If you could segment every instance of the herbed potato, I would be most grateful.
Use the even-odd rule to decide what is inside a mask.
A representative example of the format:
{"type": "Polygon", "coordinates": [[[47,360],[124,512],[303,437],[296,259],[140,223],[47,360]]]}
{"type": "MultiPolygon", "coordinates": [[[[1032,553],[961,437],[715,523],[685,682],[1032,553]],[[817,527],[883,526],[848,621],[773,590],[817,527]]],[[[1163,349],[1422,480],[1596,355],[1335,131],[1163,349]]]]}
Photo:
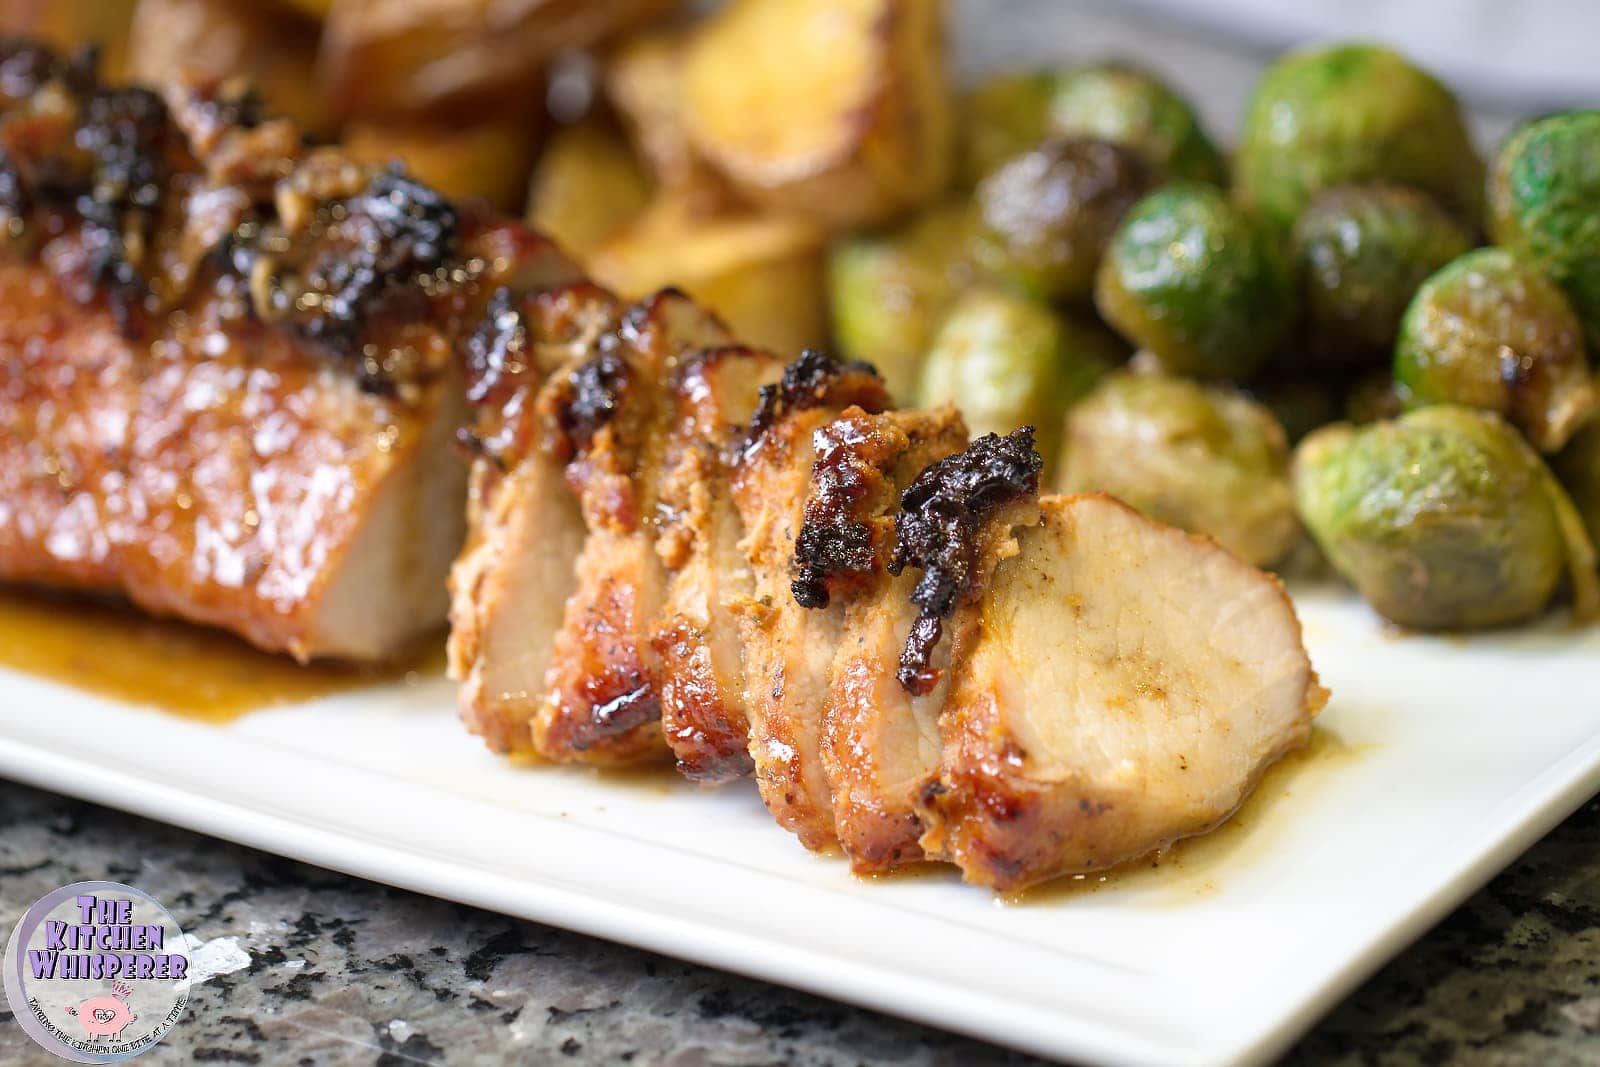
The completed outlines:
{"type": "Polygon", "coordinates": [[[587,257],[602,241],[642,212],[650,197],[649,182],[632,151],[618,133],[596,117],[560,129],[552,135],[536,165],[529,192],[528,221],[580,258],[587,257]]]}
{"type": "Polygon", "coordinates": [[[485,109],[502,112],[525,110],[523,97],[536,91],[548,61],[565,50],[589,46],[679,5],[679,0],[427,0],[332,0],[325,25],[321,67],[324,91],[339,116],[414,120],[422,116],[481,117],[485,109]]]}
{"type": "Polygon", "coordinates": [[[698,212],[710,214],[729,209],[735,200],[725,180],[702,158],[689,139],[684,120],[682,84],[688,31],[681,26],[638,33],[617,46],[606,59],[602,79],[605,96],[622,120],[636,152],[650,172],[664,195],[698,212]]]}
{"type": "Polygon", "coordinates": [[[452,198],[481,196],[502,211],[520,213],[532,164],[535,132],[531,118],[511,117],[464,125],[351,123],[343,133],[344,146],[355,159],[374,162],[403,161],[414,176],[452,198]]]}
{"type": "Polygon", "coordinates": [[[717,313],[740,339],[788,355],[825,344],[827,315],[824,291],[824,234],[811,224],[792,218],[744,214],[707,218],[668,198],[649,206],[639,218],[599,246],[588,258],[588,268],[597,281],[633,299],[669,285],[680,288],[717,313]]]}
{"type": "Polygon", "coordinates": [[[332,132],[331,120],[315,84],[317,24],[264,6],[239,3],[234,0],[139,0],[129,31],[129,77],[134,81],[157,86],[180,80],[218,82],[240,76],[248,78],[260,94],[268,112],[293,118],[306,131],[320,135],[332,132]]]}
{"type": "Polygon", "coordinates": [[[948,179],[953,112],[945,72],[941,4],[936,0],[734,0],[700,26],[690,39],[683,75],[684,118],[692,143],[751,203],[800,214],[832,227],[879,224],[936,196],[948,179]]]}

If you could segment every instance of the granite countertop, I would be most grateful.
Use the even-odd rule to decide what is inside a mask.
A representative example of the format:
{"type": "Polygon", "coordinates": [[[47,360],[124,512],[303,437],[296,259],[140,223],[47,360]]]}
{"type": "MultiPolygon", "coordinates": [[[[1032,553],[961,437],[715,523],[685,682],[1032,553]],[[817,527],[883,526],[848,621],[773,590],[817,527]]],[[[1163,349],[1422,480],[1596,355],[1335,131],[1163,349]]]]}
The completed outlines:
{"type": "MultiPolygon", "coordinates": [[[[196,986],[186,1019],[140,1063],[484,1063],[504,1061],[659,1064],[991,1064],[1035,1062],[1004,1050],[819,998],[546,927],[365,882],[62,797],[0,781],[0,921],[7,931],[27,905],[52,888],[74,881],[106,878],[132,883],[164,902],[187,932],[200,940],[209,978],[196,986]]],[[[1286,1059],[1294,1064],[1472,1063],[1560,1065],[1600,1063],[1600,805],[1586,806],[1324,1019],[1286,1059]]],[[[1082,54],[1130,54],[1165,72],[1195,97],[1209,122],[1226,136],[1264,57],[1163,22],[1139,22],[1114,5],[1053,0],[956,0],[956,38],[964,71],[1006,60],[1037,63],[1082,54]]],[[[0,1064],[48,1062],[0,1007],[0,1064]]],[[[1479,133],[1491,139],[1509,117],[1479,115],[1479,133]]]]}
{"type": "MultiPolygon", "coordinates": [[[[567,932],[369,883],[20,785],[0,783],[0,921],[7,930],[31,901],[61,884],[104,877],[133,884],[164,901],[185,931],[205,944],[195,954],[214,975],[195,986],[187,1016],[141,1063],[490,1063],[499,1061],[652,1064],[975,1065],[1036,1062],[1005,1050],[834,1002],[567,932]]],[[[1600,801],[1591,802],[1337,1008],[1286,1059],[1293,1064],[1444,1063],[1571,1065],[1600,1063],[1600,801]]],[[[0,1064],[48,1062],[8,1013],[0,1008],[0,1064]]]]}

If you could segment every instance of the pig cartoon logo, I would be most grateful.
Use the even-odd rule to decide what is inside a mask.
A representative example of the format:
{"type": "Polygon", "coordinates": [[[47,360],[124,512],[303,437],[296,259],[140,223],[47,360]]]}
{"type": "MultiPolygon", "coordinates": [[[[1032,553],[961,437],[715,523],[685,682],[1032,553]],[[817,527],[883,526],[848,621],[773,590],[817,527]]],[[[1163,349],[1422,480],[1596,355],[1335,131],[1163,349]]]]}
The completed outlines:
{"type": "Polygon", "coordinates": [[[0,958],[0,981],[17,1027],[43,1049],[59,1059],[88,1064],[115,1064],[140,1056],[160,1041],[183,1017],[191,989],[190,956],[199,942],[188,939],[171,915],[156,899],[133,887],[109,881],[78,882],[50,892],[28,908],[12,930],[0,958]]]}
{"type": "Polygon", "coordinates": [[[65,1009],[68,1014],[78,1017],[87,1035],[92,1039],[109,1038],[115,1041],[128,1024],[137,1021],[138,1016],[129,1009],[127,1002],[133,991],[131,987],[121,982],[114,982],[111,995],[92,998],[75,1007],[70,1006],[65,1009]]]}

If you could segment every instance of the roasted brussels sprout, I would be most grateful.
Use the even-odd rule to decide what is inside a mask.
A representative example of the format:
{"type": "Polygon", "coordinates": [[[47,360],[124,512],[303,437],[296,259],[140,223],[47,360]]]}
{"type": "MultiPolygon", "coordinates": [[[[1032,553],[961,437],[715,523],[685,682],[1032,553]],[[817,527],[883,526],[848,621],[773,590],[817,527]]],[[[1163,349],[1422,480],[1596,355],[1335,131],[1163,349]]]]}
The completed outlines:
{"type": "Polygon", "coordinates": [[[1389,49],[1369,44],[1345,44],[1293,53],[1276,63],[1259,82],[1248,107],[1235,162],[1235,183],[1241,198],[1284,227],[1291,225],[1316,192],[1336,185],[1383,180],[1414,186],[1436,196],[1445,207],[1475,225],[1481,214],[1483,170],[1453,95],[1437,80],[1389,49]]]}
{"type": "Polygon", "coordinates": [[[1581,326],[1563,292],[1544,274],[1508,250],[1486,247],[1457,258],[1424,282],[1405,313],[1395,354],[1395,376],[1407,407],[1449,402],[1494,411],[1521,428],[1540,451],[1557,452],[1596,407],[1597,398],[1584,351],[1581,326]]]}
{"type": "Polygon", "coordinates": [[[973,229],[971,205],[960,202],[937,207],[898,229],[881,234],[854,236],[835,244],[829,255],[828,286],[835,341],[846,356],[874,363],[896,398],[907,402],[913,394],[919,368],[936,328],[960,289],[972,280],[973,269],[967,254],[973,229]]]}
{"type": "Polygon", "coordinates": [[[1040,144],[1049,134],[1049,111],[1058,78],[1053,71],[1039,70],[1009,73],[990,78],[964,94],[959,105],[959,140],[957,174],[962,187],[971,188],[1002,163],[1040,144]]]}
{"type": "Polygon", "coordinates": [[[1420,629],[1466,629],[1512,624],[1535,616],[1549,603],[1565,572],[1571,584],[1578,615],[1591,614],[1597,599],[1594,551],[1570,500],[1542,461],[1515,430],[1495,414],[1442,404],[1410,413],[1397,420],[1358,427],[1341,424],[1318,431],[1298,446],[1294,466],[1294,489],[1300,516],[1336,570],[1354,584],[1379,613],[1399,624],[1420,629]]]}
{"type": "Polygon", "coordinates": [[[1472,247],[1472,235],[1425,193],[1391,183],[1336,187],[1318,194],[1295,224],[1292,248],[1304,292],[1304,354],[1314,367],[1338,370],[1369,368],[1389,363],[1403,313],[1414,292],[1431,274],[1472,247]]]}
{"type": "Polygon", "coordinates": [[[1136,345],[1146,350],[1164,371],[1201,378],[1245,378],[1258,368],[1284,337],[1294,320],[1297,294],[1291,271],[1271,229],[1231,203],[1220,189],[1204,183],[1173,183],[1143,198],[1128,213],[1110,242],[1096,277],[1095,302],[1105,320],[1136,345]]]}
{"type": "Polygon", "coordinates": [[[1190,104],[1153,74],[1122,63],[1099,63],[1067,71],[1059,78],[1049,109],[1049,126],[1056,133],[1102,139],[1127,146],[1165,177],[1223,184],[1226,167],[1221,154],[1206,134],[1190,104]]]}
{"type": "Polygon", "coordinates": [[[1109,375],[1068,413],[1057,481],[1063,492],[1105,491],[1154,518],[1211,537],[1247,561],[1265,567],[1286,556],[1300,535],[1288,479],[1290,449],[1282,427],[1266,409],[1236,390],[1176,378],[1122,373],[1109,375]]]}
{"type": "Polygon", "coordinates": [[[1055,139],[1005,162],[979,185],[976,195],[981,225],[979,259],[987,271],[1049,301],[1085,302],[1091,295],[1096,267],[1120,219],[1148,188],[1147,168],[1134,153],[1113,143],[1084,139],[1055,139]]]}
{"type": "Polygon", "coordinates": [[[1600,353],[1600,109],[1556,114],[1524,126],[1509,139],[1498,156],[1491,185],[1491,230],[1496,242],[1517,249],[1564,286],[1586,328],[1592,349],[1600,353]]]}
{"type": "Polygon", "coordinates": [[[968,291],[955,305],[936,334],[922,370],[918,400],[925,407],[949,401],[959,404],[973,437],[990,432],[1005,433],[1022,425],[1034,425],[1041,455],[1052,456],[1064,408],[1087,392],[1117,356],[1115,343],[1095,327],[1066,318],[1037,301],[1007,290],[981,287],[968,291]]]}
{"type": "Polygon", "coordinates": [[[1600,421],[1591,423],[1578,433],[1562,452],[1553,461],[1555,472],[1571,496],[1587,528],[1591,540],[1600,545],[1600,421]]]}

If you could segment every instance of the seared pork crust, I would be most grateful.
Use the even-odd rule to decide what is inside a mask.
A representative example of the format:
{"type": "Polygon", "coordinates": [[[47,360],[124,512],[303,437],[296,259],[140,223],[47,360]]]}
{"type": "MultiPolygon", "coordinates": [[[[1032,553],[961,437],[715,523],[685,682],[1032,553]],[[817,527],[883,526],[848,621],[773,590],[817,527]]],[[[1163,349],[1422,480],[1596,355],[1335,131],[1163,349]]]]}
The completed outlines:
{"type": "Polygon", "coordinates": [[[85,61],[61,59],[34,45],[0,42],[0,391],[0,579],[124,594],[146,609],[232,629],[260,646],[300,656],[385,657],[443,620],[440,582],[463,533],[457,514],[466,473],[446,444],[460,413],[455,352],[495,288],[533,278],[547,285],[574,270],[542,237],[471,210],[456,210],[402,175],[355,166],[332,150],[307,151],[292,124],[262,118],[246,97],[217,89],[175,91],[167,100],[144,89],[100,86],[85,61]]]}

